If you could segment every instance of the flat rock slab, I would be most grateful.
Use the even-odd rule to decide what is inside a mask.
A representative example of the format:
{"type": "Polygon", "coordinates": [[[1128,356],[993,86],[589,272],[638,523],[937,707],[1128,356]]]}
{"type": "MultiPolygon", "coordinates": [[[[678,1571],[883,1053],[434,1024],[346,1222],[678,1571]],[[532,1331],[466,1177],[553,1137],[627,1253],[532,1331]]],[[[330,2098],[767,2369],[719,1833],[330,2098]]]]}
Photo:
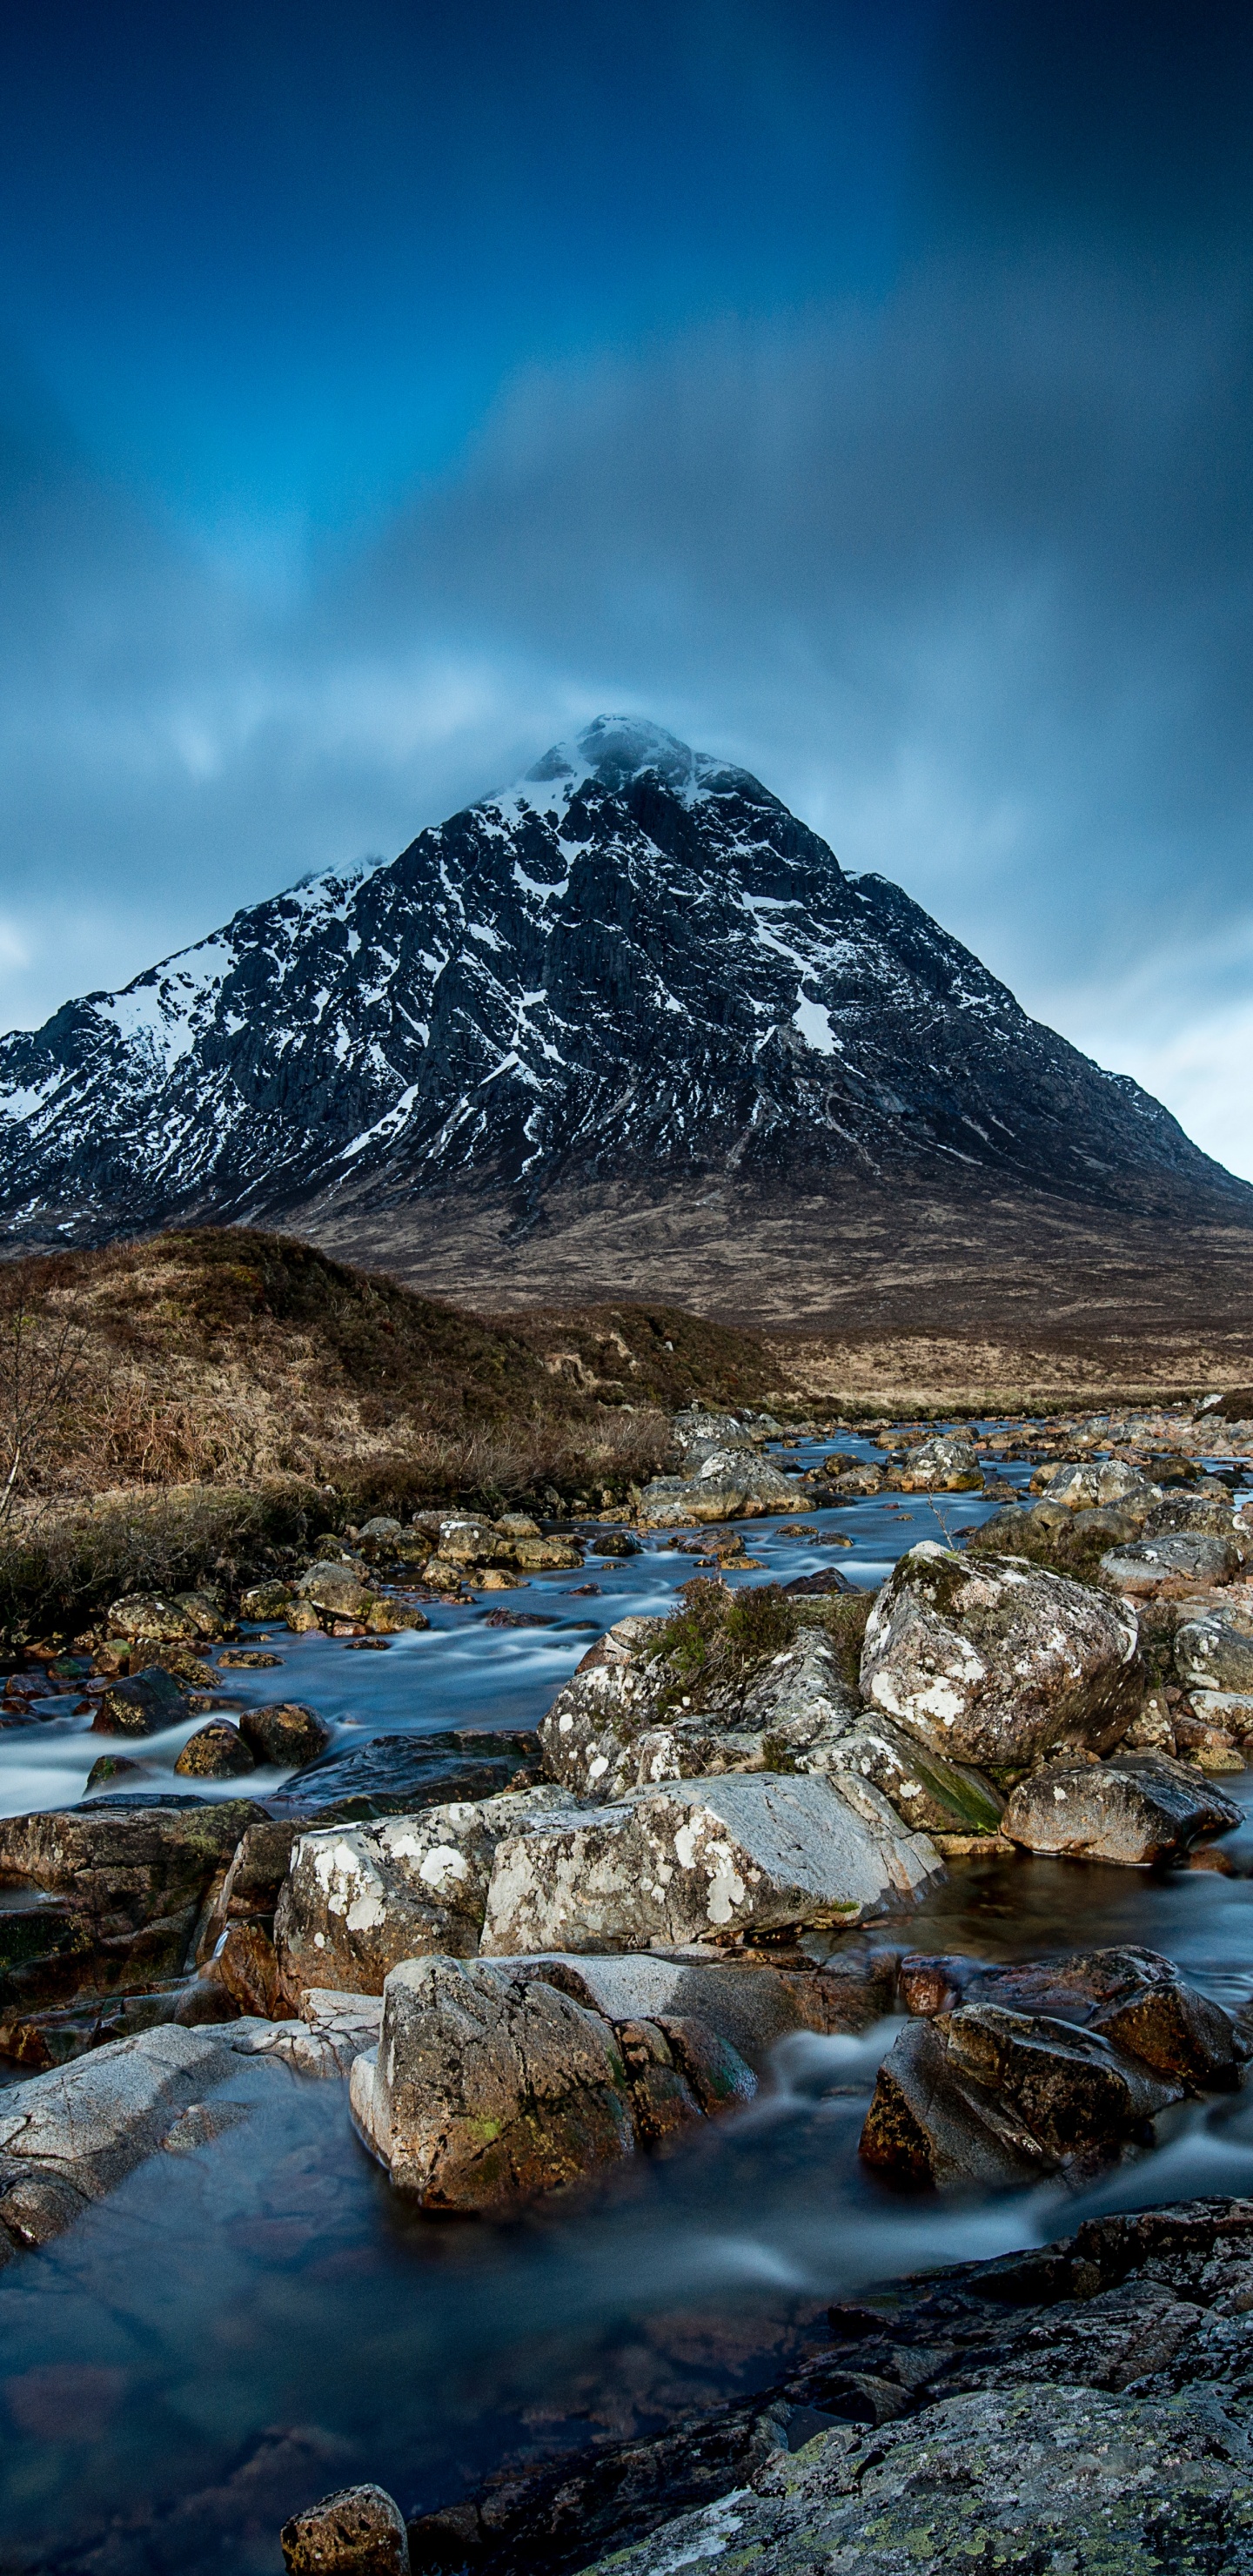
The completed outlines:
{"type": "Polygon", "coordinates": [[[973,2392],[930,2406],[920,2421],[838,2427],[791,2453],[779,2447],[745,2486],[595,2563],[585,2576],[700,2576],[750,2566],[768,2576],[914,2576],[968,2576],[972,2566],[1071,2576],[1170,2576],[1185,2567],[1243,2576],[1253,2567],[1253,2470],[1244,2433],[1207,2402],[1171,2404],[1128,2394],[1050,2384],[1037,2391],[973,2392]]]}
{"type": "Polygon", "coordinates": [[[849,1924],[917,1902],[943,1867],[927,1838],[909,1833],[885,1799],[863,1781],[753,1773],[642,1789],[612,1806],[539,1822],[498,1847],[489,1887],[481,1947],[485,1957],[558,1949],[585,1952],[673,1947],[702,1938],[724,1939],[791,1924],[849,1924]]]}
{"type": "Polygon", "coordinates": [[[273,2026],[240,2021],[215,2030],[190,2030],[168,2024],[104,2046],[66,2068],[50,2071],[0,2097],[0,2252],[42,2243],[66,2226],[168,2140],[180,2121],[238,2069],[240,2057],[273,2026]]]}
{"type": "Polygon", "coordinates": [[[1227,1830],[1241,1822],[1243,1810],[1198,1769],[1158,1752],[1120,1755],[1104,1763],[1048,1767],[1019,1784],[1010,1797],[1001,1825],[1005,1837],[1034,1852],[1144,1866],[1176,1856],[1199,1837],[1227,1830]]]}
{"type": "Polygon", "coordinates": [[[1121,1600],[1007,1556],[964,1556],[924,1541],[902,1557],[875,1602],[867,1625],[861,1664],[861,1690],[878,1712],[951,1761],[992,1767],[1020,1765],[1055,1747],[1084,1747],[1100,1753],[1119,1740],[1139,1708],[1144,1690],[1136,1615],[1121,1600]]]}

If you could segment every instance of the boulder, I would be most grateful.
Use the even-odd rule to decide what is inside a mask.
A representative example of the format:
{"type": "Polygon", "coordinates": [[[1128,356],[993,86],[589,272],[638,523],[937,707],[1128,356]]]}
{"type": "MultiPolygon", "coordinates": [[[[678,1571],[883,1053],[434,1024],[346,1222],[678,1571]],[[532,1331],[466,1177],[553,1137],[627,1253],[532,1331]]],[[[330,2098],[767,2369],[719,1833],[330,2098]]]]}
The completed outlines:
{"type": "Polygon", "coordinates": [[[1240,1693],[1197,1689],[1194,1685],[1190,1694],[1193,1710],[1198,1720],[1222,1731],[1228,1739],[1245,1745],[1253,1736],[1253,1692],[1240,1693]]]}
{"type": "Polygon", "coordinates": [[[539,1538],[542,1534],[540,1526],[534,1519],[523,1513],[502,1514],[496,1521],[495,1528],[501,1536],[512,1541],[523,1539],[539,1538]]]}
{"type": "Polygon", "coordinates": [[[1185,1983],[1174,1961],[1144,1948],[1122,1945],[1021,1964],[994,1967],[971,1959],[937,1963],[903,1959],[899,1983],[909,2012],[950,2010],[958,2003],[991,2003],[1013,2011],[1042,2014],[1098,2032],[1153,2071],[1190,2091],[1232,2088],[1239,2080],[1248,2047],[1221,2006],[1185,1983]],[[921,1969],[942,1965],[948,1970],[947,1993],[931,2004],[922,1999],[921,1969]]]}
{"type": "Polygon", "coordinates": [[[685,1462],[721,1450],[733,1450],[745,1453],[751,1459],[760,1431],[729,1412],[695,1406],[680,1408],[673,1418],[672,1431],[674,1442],[685,1462]]]}
{"type": "Polygon", "coordinates": [[[972,1440],[967,1434],[942,1434],[908,1449],[903,1462],[890,1481],[901,1491],[978,1491],[983,1489],[984,1474],[972,1440]]]}
{"type": "Polygon", "coordinates": [[[1014,2185],[1071,2166],[1083,2177],[1116,2160],[1127,2141],[1144,2136],[1148,2121],[1182,2094],[1182,2087],[1156,2076],[1101,2035],[1051,2017],[979,2003],[908,2024],[881,2067],[859,2146],[864,2161],[898,2181],[939,2188],[1014,2185]]]}
{"type": "Polygon", "coordinates": [[[1138,1469],[1117,1458],[1065,1464],[1051,1471],[1041,1469],[1031,1480],[1032,1491],[1041,1491],[1044,1500],[1072,1512],[1111,1505],[1149,1509],[1162,1499],[1161,1488],[1150,1485],[1138,1469]]]}
{"type": "Polygon", "coordinates": [[[293,1585],[283,1580],[269,1580],[243,1591],[240,1602],[241,1617],[249,1621],[285,1620],[295,1598],[293,1585]]]}
{"type": "Polygon", "coordinates": [[[630,1617],[615,1624],[588,1652],[541,1722],[544,1769],[577,1797],[615,1798],[634,1788],[669,1779],[705,1777],[731,1771],[823,1769],[827,1749],[861,1714],[857,1696],[843,1680],[835,1650],[820,1627],[806,1627],[791,1645],[703,1700],[698,1710],[685,1705],[670,1666],[649,1652],[666,1624],[661,1618],[630,1617]]]}
{"type": "Polygon", "coordinates": [[[350,2100],[358,2130],[399,2187],[427,2208],[480,2211],[533,2197],[629,2155],[634,2147],[629,2078],[613,2029],[603,2017],[518,1965],[430,1956],[405,1960],[387,1976],[379,2047],[358,2057],[352,2071],[350,2100]]]}
{"type": "Polygon", "coordinates": [[[832,1775],[853,1773],[874,1785],[910,1827],[929,1834],[997,1835],[1005,1798],[983,1774],[968,1766],[952,1763],[908,1736],[888,1721],[867,1711],[845,1730],[798,1760],[798,1769],[821,1769],[832,1775]]]}
{"type": "Polygon", "coordinates": [[[578,1570],[583,1561],[580,1548],[573,1540],[555,1536],[541,1537],[520,1539],[513,1543],[513,1556],[519,1569],[525,1573],[578,1570]]]}
{"type": "Polygon", "coordinates": [[[187,1740],[174,1766],[176,1775],[222,1778],[246,1774],[255,1768],[254,1755],[236,1727],[219,1718],[201,1728],[187,1740]]]}
{"type": "Polygon", "coordinates": [[[279,2535],[288,2576],[409,2576],[410,2564],[406,2522],[394,2500],[378,2485],[364,2484],[335,2491],[310,2508],[290,2518],[279,2535]]]}
{"type": "Polygon", "coordinates": [[[301,1600],[324,1617],[355,1619],[363,1617],[373,1597],[352,1567],[337,1561],[321,1560],[311,1565],[298,1581],[294,1589],[301,1600]]]}
{"type": "Polygon", "coordinates": [[[722,1942],[787,1925],[845,1925],[916,1902],[942,1867],[924,1836],[910,1833],[884,1799],[863,1780],[755,1774],[657,1784],[599,1809],[539,1817],[496,1849],[480,1946],[487,1957],[554,1949],[587,1952],[678,1945],[703,1938],[722,1942]]]}
{"type": "Polygon", "coordinates": [[[1239,1694],[1253,1694],[1253,1639],[1220,1616],[1209,1616],[1181,1624],[1174,1638],[1174,1662],[1177,1675],[1188,1689],[1215,1690],[1239,1694]]]}
{"type": "Polygon", "coordinates": [[[293,1845],[289,1869],[275,1909],[275,1947],[288,1994],[308,1986],[381,1993],[388,1971],[402,1959],[437,1953],[469,1957],[477,1951],[494,1855],[501,1839],[515,1834],[523,1820],[555,1807],[564,1815],[568,1803],[559,1789],[545,1787],[476,1802],[456,1802],[355,1826],[338,1826],[301,1835],[293,1845]]]}
{"type": "Polygon", "coordinates": [[[502,1562],[513,1562],[513,1543],[502,1535],[489,1520],[473,1514],[448,1516],[440,1522],[436,1552],[440,1560],[453,1562],[463,1567],[486,1565],[498,1559],[502,1562]]]}
{"type": "Polygon", "coordinates": [[[1227,1830],[1241,1821],[1243,1811],[1194,1765],[1181,1763],[1162,1753],[1147,1751],[1120,1755],[1105,1763],[1048,1766],[1018,1784],[1009,1799],[1000,1828],[1007,1838],[1034,1852],[1110,1861],[1126,1865],[1148,1865],[1178,1855],[1199,1837],[1227,1830]]]}
{"type": "Polygon", "coordinates": [[[317,1759],[332,1742],[332,1728],[314,1711],[298,1703],[275,1703],[240,1712],[239,1733],[256,1763],[293,1770],[317,1759]]]}
{"type": "Polygon", "coordinates": [[[734,2051],[738,2061],[760,2074],[777,2040],[800,2028],[834,2028],[827,1977],[819,1974],[787,1975],[769,1968],[737,1966],[716,1956],[708,1960],[647,1954],[573,1956],[552,1952],[507,1963],[528,1977],[545,1980],[615,2024],[648,2020],[668,2031],[679,2023],[703,2029],[734,2051]]]}
{"type": "Polygon", "coordinates": [[[129,1595],[114,1603],[107,1614],[108,1634],[135,1643],[155,1643],[188,1641],[205,1632],[190,1610],[170,1596],[154,1594],[129,1595]]]}
{"type": "Polygon", "coordinates": [[[1141,1539],[1108,1552],[1100,1561],[1100,1578],[1109,1588],[1132,1597],[1165,1597],[1193,1592],[1198,1586],[1219,1586],[1229,1583],[1241,1572],[1242,1554],[1231,1539],[1203,1532],[1180,1532],[1141,1539]]]}
{"type": "Polygon", "coordinates": [[[175,1680],[161,1667],[153,1664],[135,1675],[113,1681],[100,1696],[91,1731],[134,1736],[151,1736],[178,1722],[187,1712],[187,1703],[175,1680]]]}
{"type": "Polygon", "coordinates": [[[904,1554],[878,1596],[866,1627],[861,1664],[861,1689],[877,1710],[913,1737],[951,1760],[982,1766],[1020,1766],[1048,1749],[1073,1746],[1103,1751],[1118,1741],[1140,1706],[1144,1685],[1135,1614],[1118,1600],[1018,1559],[983,1555],[971,1559],[925,1541],[904,1554]]]}
{"type": "Polygon", "coordinates": [[[175,1594],[176,1605],[189,1619],[197,1636],[205,1640],[238,1634],[236,1623],[226,1617],[222,1595],[215,1587],[208,1586],[175,1594]]]}

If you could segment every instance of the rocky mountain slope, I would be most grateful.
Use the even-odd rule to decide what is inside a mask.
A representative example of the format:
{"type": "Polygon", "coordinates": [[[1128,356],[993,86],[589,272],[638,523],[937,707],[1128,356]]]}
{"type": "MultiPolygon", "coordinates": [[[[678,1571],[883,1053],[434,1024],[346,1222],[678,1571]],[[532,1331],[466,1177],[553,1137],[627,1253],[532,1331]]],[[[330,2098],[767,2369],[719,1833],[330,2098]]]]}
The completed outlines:
{"type": "Polygon", "coordinates": [[[42,1029],[0,1042],[0,1221],[11,1244],[88,1242],[177,1220],[298,1217],[329,1240],[376,1214],[487,1193],[504,1232],[523,1230],[565,1193],[631,1183],[690,1192],[693,1180],[788,1191],[848,1182],[1043,1191],[1085,1207],[1202,1213],[1242,1227],[1253,1221],[1253,1192],[1201,1155],[1165,1110],[1128,1079],[1105,1073],[1023,1012],[1006,989],[890,881],[846,875],[827,846],[748,773],[722,766],[645,723],[604,718],[537,763],[521,784],[422,833],[392,864],[319,878],[241,913],[222,931],[111,993],[67,1003],[42,1029]]]}

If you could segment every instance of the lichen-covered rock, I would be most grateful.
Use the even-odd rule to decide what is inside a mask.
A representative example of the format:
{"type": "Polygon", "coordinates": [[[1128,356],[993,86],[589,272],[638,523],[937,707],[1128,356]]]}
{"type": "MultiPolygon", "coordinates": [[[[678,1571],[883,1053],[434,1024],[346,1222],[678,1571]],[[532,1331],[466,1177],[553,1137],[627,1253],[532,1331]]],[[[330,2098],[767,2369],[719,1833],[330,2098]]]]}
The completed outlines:
{"type": "Polygon", "coordinates": [[[1052,1747],[1085,1747],[1099,1752],[1116,1743],[1139,1708],[1144,1686],[1136,1614],[1117,1599],[1016,1559],[984,1556],[968,1558],[925,1541],[902,1557],[876,1600],[867,1625],[861,1663],[862,1692],[882,1714],[949,1760],[990,1767],[1022,1765],[1052,1747]]]}
{"type": "Polygon", "coordinates": [[[875,1786],[911,1828],[930,1834],[997,1834],[1004,1807],[1004,1797],[984,1775],[968,1766],[949,1762],[873,1712],[864,1712],[847,1729],[824,1740],[798,1761],[797,1769],[820,1769],[831,1775],[853,1773],[875,1786]]]}
{"type": "Polygon", "coordinates": [[[352,2111],[359,2130],[396,2185],[430,2209],[482,2210],[534,2197],[632,2153],[634,2146],[629,2077],[613,2029],[604,2018],[517,1964],[422,1956],[400,1963],[387,1977],[379,2048],[356,2059],[351,2080],[352,2111]]]}
{"type": "Polygon", "coordinates": [[[1199,1837],[1230,1829],[1241,1820],[1242,1810],[1198,1768],[1153,1751],[1118,1755],[1106,1763],[1048,1766],[1018,1784],[1010,1796],[1001,1825],[1005,1837],[1034,1852],[1144,1866],[1175,1856],[1199,1837]]]}
{"type": "Polygon", "coordinates": [[[583,1562],[580,1548],[573,1540],[558,1536],[523,1538],[513,1542],[513,1559],[523,1573],[578,1570],[583,1562]]]}
{"type": "Polygon", "coordinates": [[[955,1433],[938,1435],[907,1450],[903,1463],[889,1480],[901,1491],[978,1491],[983,1489],[984,1473],[973,1443],[968,1435],[955,1433]]]}
{"type": "Polygon", "coordinates": [[[1185,2568],[1210,2576],[1248,2576],[1253,2566],[1253,2476],[1245,2434],[1208,2395],[1178,2401],[1049,2381],[1025,2388],[990,2387],[950,2397],[903,2421],[842,2425],[790,2452],[779,2445],[742,2485],[587,2567],[584,2576],[719,2576],[746,2567],[768,2576],[964,2576],[984,2567],[1015,2576],[1171,2576],[1185,2568]]]}
{"type": "Polygon", "coordinates": [[[1227,1585],[1240,1573],[1243,1555],[1231,1539],[1205,1532],[1177,1532],[1139,1539],[1106,1553],[1099,1564],[1102,1583],[1132,1598],[1183,1595],[1201,1586],[1227,1585]]]}
{"type": "Polygon", "coordinates": [[[1155,2074],[1101,2035],[1046,2015],[1022,2013],[981,2002],[908,2024],[881,2067],[859,2147],[865,2161],[900,2181],[945,2188],[974,2183],[1003,2186],[1074,2165],[1085,2175],[1116,2159],[1123,2145],[1183,2092],[1182,2086],[1155,2074]]]}
{"type": "Polygon", "coordinates": [[[216,1719],[201,1728],[186,1741],[174,1766],[176,1775],[221,1778],[245,1775],[256,1767],[254,1755],[236,1727],[225,1720],[216,1719]]]}
{"type": "Polygon", "coordinates": [[[1240,1694],[1253,1693],[1253,1637],[1245,1634],[1224,1617],[1210,1616],[1181,1624],[1174,1639],[1174,1663],[1179,1679],[1190,1689],[1218,1690],[1240,1694]]]}
{"type": "Polygon", "coordinates": [[[932,1845],[908,1829],[868,1782],[758,1773],[658,1784],[600,1809],[538,1819],[496,1850],[481,1941],[484,1956],[551,1950],[630,1950],[707,1939],[725,1941],[790,1924],[848,1924],[916,1902],[942,1867],[932,1845]]]}
{"type": "Polygon", "coordinates": [[[271,1579],[243,1591],[240,1602],[241,1617],[250,1621],[284,1620],[295,1599],[294,1587],[286,1581],[271,1579]]]}
{"type": "Polygon", "coordinates": [[[366,2484],[338,2490],[289,2520],[282,2528],[280,2540],[288,2576],[409,2576],[410,2562],[405,2519],[393,2498],[377,2485],[366,2484]]]}
{"type": "Polygon", "coordinates": [[[264,1821],[262,1809],[244,1800],[189,1800],[185,1806],[124,1807],[110,1800],[0,1820],[0,1882],[24,1884],[60,1901],[59,1906],[0,1918],[0,1925],[26,1934],[22,1953],[5,1961],[0,1943],[0,1997],[13,2003],[54,2001],[80,1984],[125,1987],[182,1970],[196,1923],[216,1878],[249,1826],[264,1821]]]}
{"type": "Polygon", "coordinates": [[[114,1603],[107,1614],[108,1634],[135,1643],[156,1643],[188,1641],[203,1633],[192,1613],[171,1596],[154,1594],[128,1595],[114,1603]]]}
{"type": "Polygon", "coordinates": [[[1147,1481],[1140,1470],[1117,1458],[1065,1464],[1053,1471],[1041,1470],[1031,1480],[1032,1491],[1041,1491],[1044,1500],[1072,1512],[1113,1505],[1142,1508],[1145,1513],[1162,1500],[1162,1489],[1147,1481]]]}
{"type": "Polygon", "coordinates": [[[92,1723],[92,1731],[115,1735],[148,1736],[161,1732],[187,1714],[188,1705],[174,1678],[158,1664],[110,1683],[100,1697],[92,1723]]]}
{"type": "Polygon", "coordinates": [[[610,1800],[634,1788],[671,1779],[711,1776],[732,1771],[822,1769],[825,1747],[854,1724],[861,1711],[857,1696],[843,1680],[831,1642],[818,1627],[806,1628],[793,1643],[748,1671],[742,1680],[704,1697],[697,1711],[686,1707],[669,1665],[650,1652],[666,1623],[662,1619],[627,1618],[599,1639],[555,1699],[540,1728],[546,1771],[576,1796],[610,1800]]]}
{"type": "Polygon", "coordinates": [[[238,1723],[242,1739],[258,1763],[288,1769],[297,1768],[317,1759],[332,1742],[332,1729],[315,1711],[299,1703],[275,1703],[241,1711],[238,1723]]]}
{"type": "Polygon", "coordinates": [[[542,1788],[480,1801],[460,1801],[359,1825],[334,1827],[301,1835],[293,1845],[289,1869],[275,1911],[275,1945],[287,1993],[317,1987],[381,1993],[388,1971],[404,1958],[436,1953],[469,1957],[477,1952],[493,1859],[500,1839],[516,1832],[524,1818],[566,1805],[559,1790],[542,1788]]]}
{"type": "Polygon", "coordinates": [[[319,1559],[302,1574],[295,1587],[298,1598],[323,1616],[352,1619],[361,1617],[373,1597],[352,1567],[337,1561],[319,1559]]]}

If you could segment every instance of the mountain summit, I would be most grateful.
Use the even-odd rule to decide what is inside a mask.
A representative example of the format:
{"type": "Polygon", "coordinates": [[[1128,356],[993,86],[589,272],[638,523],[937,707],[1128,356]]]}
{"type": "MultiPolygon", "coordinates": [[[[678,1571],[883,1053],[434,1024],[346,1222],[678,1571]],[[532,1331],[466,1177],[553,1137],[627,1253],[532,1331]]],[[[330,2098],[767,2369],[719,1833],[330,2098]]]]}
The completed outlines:
{"type": "Polygon", "coordinates": [[[486,1191],[515,1227],[573,1187],[687,1185],[696,1176],[811,1190],[841,1172],[873,1185],[980,1175],[1097,1206],[1151,1209],[1200,1198],[1247,1224],[1253,1193],[1199,1153],[1164,1109],[1128,1079],[1107,1074],[1023,1012],[1009,992],[891,881],[844,873],[830,849],[754,778],[637,719],[604,716],[536,762],[524,779],[421,834],[393,863],[323,876],[239,913],[224,929],[111,993],[67,1003],[42,1029],[0,1041],[0,1218],[11,1242],[80,1242],[191,1218],[317,1220],[486,1191]]]}

